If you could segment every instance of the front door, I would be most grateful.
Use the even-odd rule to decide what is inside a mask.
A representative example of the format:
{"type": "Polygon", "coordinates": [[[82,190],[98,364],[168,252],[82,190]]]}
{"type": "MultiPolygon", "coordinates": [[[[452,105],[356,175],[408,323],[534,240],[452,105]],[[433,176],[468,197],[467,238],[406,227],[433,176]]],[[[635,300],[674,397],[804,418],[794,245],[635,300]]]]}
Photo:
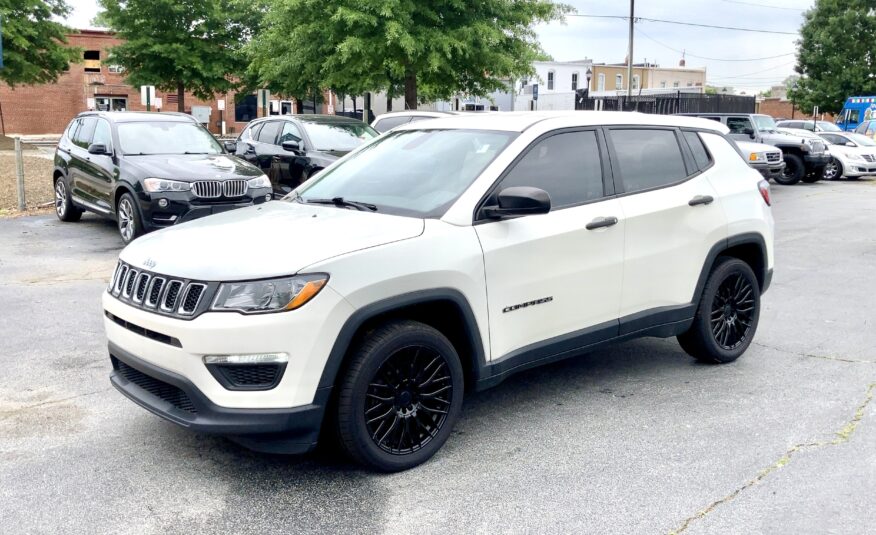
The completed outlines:
{"type": "Polygon", "coordinates": [[[546,190],[551,198],[551,213],[498,221],[480,220],[475,228],[483,248],[489,309],[491,358],[497,360],[527,352],[526,359],[547,357],[616,335],[621,284],[625,221],[618,200],[612,197],[604,141],[599,129],[577,129],[552,132],[535,141],[503,177],[485,204],[495,204],[496,192],[511,186],[530,186],[546,190]]]}
{"type": "Polygon", "coordinates": [[[301,132],[296,124],[290,121],[284,121],[278,141],[279,151],[273,156],[272,161],[271,171],[268,175],[271,180],[274,191],[276,197],[281,197],[289,193],[301,183],[307,162],[303,137],[301,132]],[[288,141],[297,141],[300,147],[299,151],[289,151],[282,148],[282,143],[288,141]]]}
{"type": "Polygon", "coordinates": [[[71,160],[69,167],[69,178],[72,196],[79,202],[91,207],[95,206],[97,201],[90,174],[92,172],[90,164],[91,155],[87,152],[97,124],[97,117],[84,117],[79,120],[80,126],[73,135],[72,144],[70,148],[71,160]]]}
{"type": "Polygon", "coordinates": [[[81,188],[87,191],[93,203],[103,210],[109,211],[113,209],[112,203],[113,185],[116,175],[116,167],[114,159],[114,146],[111,128],[107,120],[98,118],[96,124],[90,145],[100,144],[105,146],[108,154],[86,154],[82,169],[83,169],[81,188]]]}

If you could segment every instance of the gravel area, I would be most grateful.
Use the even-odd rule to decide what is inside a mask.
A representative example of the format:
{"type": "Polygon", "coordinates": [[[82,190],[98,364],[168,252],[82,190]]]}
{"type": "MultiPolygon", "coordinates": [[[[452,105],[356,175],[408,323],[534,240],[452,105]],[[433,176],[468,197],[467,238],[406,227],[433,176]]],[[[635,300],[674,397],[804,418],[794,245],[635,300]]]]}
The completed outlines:
{"type": "MultiPolygon", "coordinates": [[[[32,210],[53,200],[53,193],[51,181],[53,161],[41,155],[35,155],[25,154],[24,159],[25,185],[25,195],[27,203],[28,211],[32,210]]],[[[16,179],[15,153],[4,151],[0,153],[0,216],[18,215],[18,201],[16,179]]]]}

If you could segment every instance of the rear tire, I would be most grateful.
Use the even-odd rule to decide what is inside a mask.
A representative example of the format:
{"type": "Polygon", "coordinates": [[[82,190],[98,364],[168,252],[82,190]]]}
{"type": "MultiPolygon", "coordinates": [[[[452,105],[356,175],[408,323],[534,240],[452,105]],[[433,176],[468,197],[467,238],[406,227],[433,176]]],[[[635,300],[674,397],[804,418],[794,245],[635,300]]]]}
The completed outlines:
{"type": "Polygon", "coordinates": [[[802,158],[794,154],[785,154],[784,159],[786,165],[781,175],[776,177],[775,180],[779,185],[793,185],[798,183],[803,177],[805,173],[805,167],[802,158]]]}
{"type": "Polygon", "coordinates": [[[66,180],[63,176],[59,176],[55,182],[55,210],[59,220],[66,222],[72,222],[79,221],[84,211],[73,205],[72,197],[67,186],[66,180]]]}
{"type": "Polygon", "coordinates": [[[713,363],[726,363],[734,361],[744,353],[754,337],[758,323],[760,306],[760,288],[756,277],[750,266],[740,259],[729,257],[720,257],[710,275],[703,291],[693,323],[689,331],[677,337],[680,344],[687,353],[702,362],[713,363]]]}
{"type": "Polygon", "coordinates": [[[462,368],[456,350],[447,338],[434,328],[418,322],[405,320],[388,323],[368,333],[358,346],[341,380],[337,404],[337,432],[343,450],[354,460],[372,469],[385,472],[394,472],[409,469],[426,461],[440,449],[449,436],[461,411],[464,385],[462,368]]]}

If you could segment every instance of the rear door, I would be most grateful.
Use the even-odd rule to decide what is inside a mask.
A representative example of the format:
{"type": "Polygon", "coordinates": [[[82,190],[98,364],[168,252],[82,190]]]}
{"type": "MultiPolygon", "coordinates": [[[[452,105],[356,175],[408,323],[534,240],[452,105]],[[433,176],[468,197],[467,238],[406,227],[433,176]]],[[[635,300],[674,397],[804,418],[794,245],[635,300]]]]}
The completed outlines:
{"type": "Polygon", "coordinates": [[[692,313],[689,309],[702,268],[711,248],[727,236],[727,219],[708,176],[714,172],[715,165],[696,132],[685,132],[672,128],[613,127],[607,129],[616,189],[620,194],[620,206],[626,218],[623,265],[623,286],[620,310],[622,334],[666,322],[680,320],[692,313]]]}
{"type": "Polygon", "coordinates": [[[482,219],[474,225],[484,252],[490,324],[490,342],[492,359],[512,358],[524,351],[531,357],[541,358],[615,336],[621,285],[624,230],[624,217],[608,179],[609,170],[604,139],[599,129],[572,129],[549,133],[536,140],[508,169],[485,201],[484,205],[494,205],[496,193],[511,186],[528,186],[543,189],[550,195],[552,206],[550,213],[497,221],[482,219]],[[602,225],[587,229],[588,224],[601,221],[602,225]]]}

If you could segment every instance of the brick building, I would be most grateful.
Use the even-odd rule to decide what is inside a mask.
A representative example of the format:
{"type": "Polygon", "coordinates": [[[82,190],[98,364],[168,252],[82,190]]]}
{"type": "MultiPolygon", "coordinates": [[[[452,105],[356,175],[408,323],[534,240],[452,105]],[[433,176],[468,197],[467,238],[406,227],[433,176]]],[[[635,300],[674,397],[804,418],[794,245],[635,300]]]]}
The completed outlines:
{"type": "MultiPolygon", "coordinates": [[[[124,71],[108,62],[108,50],[121,42],[112,32],[97,30],[81,30],[68,36],[68,45],[83,49],[82,62],[71,63],[67,72],[62,74],[56,83],[31,86],[17,86],[13,89],[4,84],[0,85],[0,115],[3,133],[9,135],[60,134],[72,118],[78,113],[92,109],[123,111],[146,111],[141,102],[139,89],[126,85],[124,71]]],[[[220,131],[220,116],[216,100],[225,98],[226,108],[223,113],[226,124],[226,132],[232,134],[241,131],[247,122],[260,114],[255,95],[247,95],[236,102],[234,91],[226,94],[218,94],[211,101],[202,101],[187,93],[184,104],[187,113],[191,113],[193,107],[209,107],[209,129],[216,134],[220,131]]],[[[161,111],[177,111],[177,94],[157,91],[155,96],[161,100],[161,111]]],[[[291,100],[276,100],[272,105],[273,113],[292,113],[295,103],[291,100]]],[[[324,106],[310,104],[302,106],[305,112],[322,112],[324,106]]],[[[325,101],[330,102],[328,94],[325,101]]]]}

